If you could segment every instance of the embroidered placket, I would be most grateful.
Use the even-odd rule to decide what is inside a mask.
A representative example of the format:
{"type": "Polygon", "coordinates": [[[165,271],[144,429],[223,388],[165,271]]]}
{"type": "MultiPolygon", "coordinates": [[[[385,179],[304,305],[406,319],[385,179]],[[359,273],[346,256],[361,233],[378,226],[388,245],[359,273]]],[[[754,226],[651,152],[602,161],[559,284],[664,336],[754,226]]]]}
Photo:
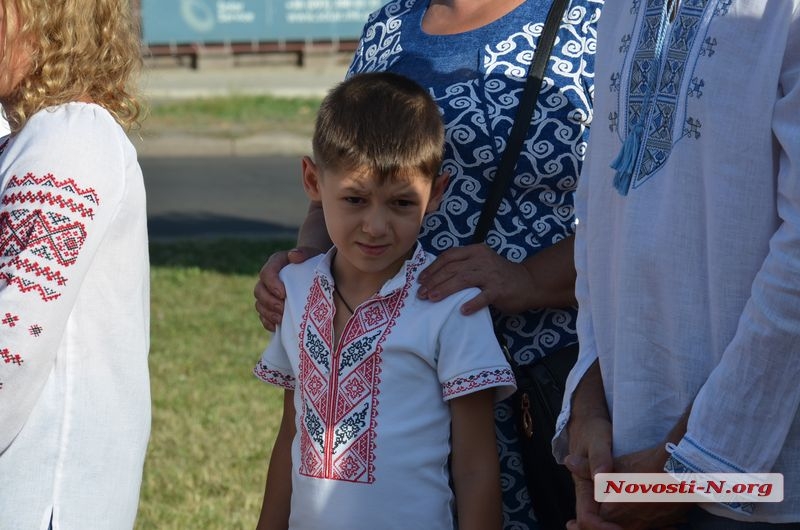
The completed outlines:
{"type": "Polygon", "coordinates": [[[665,0],[661,7],[660,21],[653,56],[653,63],[658,66],[646,81],[645,87],[646,93],[644,98],[642,112],[638,122],[632,125],[624,141],[619,153],[610,166],[617,171],[613,183],[614,187],[622,195],[627,195],[633,181],[641,166],[644,144],[647,136],[647,132],[652,122],[653,114],[659,91],[658,84],[663,75],[668,48],[665,44],[674,22],[678,20],[681,6],[675,7],[675,15],[673,20],[671,11],[674,0],[665,0]]]}
{"type": "MultiPolygon", "coordinates": [[[[337,465],[336,459],[345,457],[354,447],[347,447],[340,456],[336,454],[337,444],[337,430],[346,419],[347,414],[356,410],[355,406],[346,412],[339,410],[341,387],[345,380],[351,377],[355,377],[357,372],[366,366],[372,366],[374,384],[369,393],[370,404],[367,408],[369,423],[365,430],[370,433],[370,441],[374,443],[374,419],[376,412],[374,408],[378,382],[376,377],[379,367],[381,344],[393,327],[407,290],[407,285],[402,289],[397,290],[388,295],[372,298],[355,308],[355,312],[348,320],[342,332],[339,342],[334,349],[329,377],[329,387],[327,416],[326,423],[328,428],[325,434],[323,469],[325,478],[342,480],[341,471],[337,465]],[[370,338],[371,351],[354,364],[353,372],[346,377],[341,375],[343,352],[353,347],[359,340],[365,338],[365,332],[374,332],[378,334],[370,338]],[[370,329],[370,310],[382,316],[375,322],[376,326],[370,329]],[[365,329],[360,333],[354,329],[358,325],[365,325],[365,329]]],[[[367,469],[368,482],[371,481],[371,471],[367,469]]],[[[367,465],[371,465],[371,450],[367,465]]]]}
{"type": "MultiPolygon", "coordinates": [[[[356,315],[361,306],[359,305],[348,319],[336,345],[332,354],[331,364],[329,376],[329,391],[328,406],[326,422],[327,426],[323,448],[324,454],[323,474],[325,478],[334,478],[333,469],[333,446],[335,438],[335,431],[338,420],[336,412],[339,395],[339,387],[340,379],[339,374],[342,348],[346,343],[345,339],[353,324],[356,319],[356,315]]],[[[334,337],[335,335],[334,326],[331,326],[331,344],[334,344],[334,337]]],[[[333,311],[332,319],[335,320],[336,310],[335,303],[332,303],[333,311]]]]}
{"type": "Polygon", "coordinates": [[[324,274],[317,276],[309,292],[300,329],[300,391],[302,406],[300,429],[300,474],[309,477],[360,483],[372,483],[374,479],[374,456],[376,440],[376,421],[380,381],[382,344],[396,324],[398,316],[412,284],[414,272],[425,259],[420,250],[417,259],[407,266],[404,283],[387,294],[375,296],[359,305],[345,324],[338,344],[333,344],[333,320],[336,312],[331,284],[324,274]]]}
{"type": "Polygon", "coordinates": [[[320,478],[371,483],[375,428],[374,419],[379,380],[381,343],[393,326],[408,287],[400,289],[387,296],[372,299],[360,305],[345,325],[338,345],[334,346],[332,324],[335,308],[328,292],[317,286],[311,291],[306,320],[311,320],[311,328],[306,327],[304,344],[317,352],[304,349],[301,376],[304,400],[304,416],[308,413],[319,418],[319,425],[311,418],[313,426],[319,429],[318,445],[314,443],[314,433],[308,431],[308,425],[302,425],[306,435],[302,438],[301,451],[308,459],[301,466],[301,474],[320,478]],[[312,337],[320,332],[324,332],[324,340],[316,342],[312,337]],[[326,357],[320,349],[324,341],[328,353],[326,357]]]}

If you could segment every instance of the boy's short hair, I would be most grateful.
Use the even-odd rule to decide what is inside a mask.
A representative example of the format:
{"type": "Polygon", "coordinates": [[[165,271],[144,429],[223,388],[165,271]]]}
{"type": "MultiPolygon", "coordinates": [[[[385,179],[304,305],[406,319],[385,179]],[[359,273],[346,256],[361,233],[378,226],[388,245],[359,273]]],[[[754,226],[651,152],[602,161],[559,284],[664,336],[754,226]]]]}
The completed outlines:
{"type": "Polygon", "coordinates": [[[439,173],[443,158],[444,128],[438,107],[427,91],[413,81],[400,75],[387,72],[357,74],[332,89],[322,103],[317,117],[313,141],[314,158],[322,168],[337,171],[365,168],[382,181],[402,176],[410,170],[415,170],[432,179],[439,173]]]}

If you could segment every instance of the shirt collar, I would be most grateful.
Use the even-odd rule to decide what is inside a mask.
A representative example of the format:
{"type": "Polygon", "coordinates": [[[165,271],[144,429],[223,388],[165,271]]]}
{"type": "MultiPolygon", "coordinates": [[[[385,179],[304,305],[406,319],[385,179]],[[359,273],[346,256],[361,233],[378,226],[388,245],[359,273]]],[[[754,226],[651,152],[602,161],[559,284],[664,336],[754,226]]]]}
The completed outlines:
{"type": "MultiPolygon", "coordinates": [[[[384,297],[402,288],[409,282],[413,281],[421,270],[427,259],[426,254],[419,242],[415,244],[413,255],[407,260],[406,260],[398,271],[393,277],[386,281],[377,293],[379,297],[384,297]]],[[[316,275],[324,289],[330,292],[334,283],[331,267],[336,248],[332,247],[318,264],[316,268],[316,275]]]]}

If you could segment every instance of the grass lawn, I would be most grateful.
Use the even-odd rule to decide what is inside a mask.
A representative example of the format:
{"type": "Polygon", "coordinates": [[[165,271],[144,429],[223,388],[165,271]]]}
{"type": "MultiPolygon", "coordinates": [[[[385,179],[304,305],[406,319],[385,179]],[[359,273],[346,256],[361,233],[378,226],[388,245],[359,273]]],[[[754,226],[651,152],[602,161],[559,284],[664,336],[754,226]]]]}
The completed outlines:
{"type": "Polygon", "coordinates": [[[145,137],[150,132],[170,131],[196,135],[235,138],[256,134],[274,132],[311,136],[313,132],[314,120],[321,101],[317,98],[287,98],[262,95],[256,96],[235,95],[227,97],[150,102],[148,112],[144,121],[142,133],[145,137]]]}
{"type": "Polygon", "coordinates": [[[255,379],[250,373],[269,337],[260,324],[253,308],[252,290],[259,269],[266,257],[278,248],[290,248],[291,243],[227,240],[166,243],[151,243],[152,315],[150,363],[153,407],[152,433],[147,457],[136,530],[251,529],[255,527],[262,497],[268,455],[279,424],[282,407],[282,392],[255,379]]]}

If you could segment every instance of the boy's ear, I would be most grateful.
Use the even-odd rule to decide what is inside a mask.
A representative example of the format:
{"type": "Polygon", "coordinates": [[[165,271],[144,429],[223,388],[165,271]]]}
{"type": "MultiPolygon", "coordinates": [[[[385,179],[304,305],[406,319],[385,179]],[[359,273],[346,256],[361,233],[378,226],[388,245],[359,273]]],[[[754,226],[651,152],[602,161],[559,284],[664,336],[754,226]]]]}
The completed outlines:
{"type": "Polygon", "coordinates": [[[425,212],[430,213],[438,209],[444,193],[448,186],[450,177],[449,171],[445,170],[443,173],[436,177],[432,185],[431,195],[425,212]]]}
{"type": "Polygon", "coordinates": [[[319,168],[310,157],[304,156],[302,159],[302,174],[304,190],[311,201],[321,201],[321,196],[319,184],[320,179],[319,168]]]}

